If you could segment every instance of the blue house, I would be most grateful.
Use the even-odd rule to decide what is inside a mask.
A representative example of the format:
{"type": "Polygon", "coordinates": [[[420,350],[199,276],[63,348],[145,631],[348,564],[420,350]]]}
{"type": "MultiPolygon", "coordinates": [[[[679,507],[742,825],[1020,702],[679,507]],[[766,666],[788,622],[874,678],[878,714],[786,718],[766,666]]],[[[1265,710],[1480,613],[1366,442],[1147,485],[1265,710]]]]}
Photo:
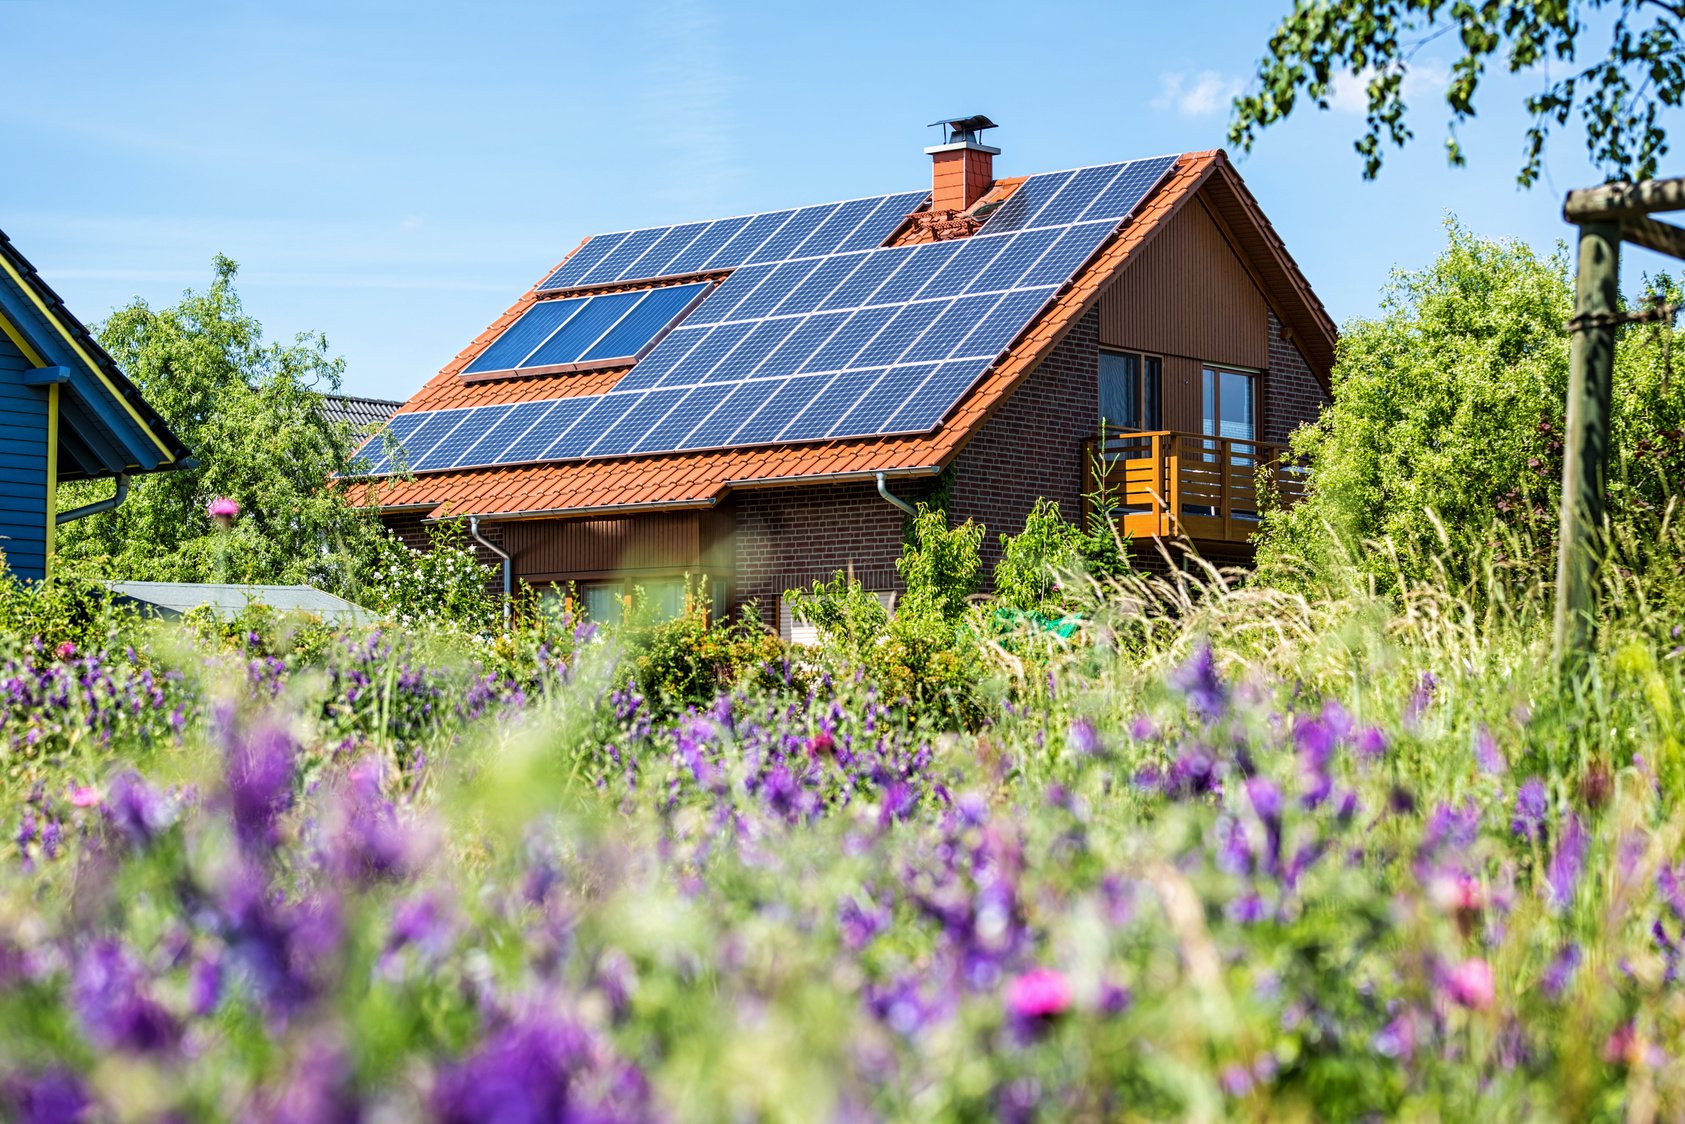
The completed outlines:
{"type": "Polygon", "coordinates": [[[131,475],[193,467],[189,452],[90,334],[0,230],[0,549],[11,572],[26,579],[42,579],[51,572],[55,526],[114,508],[126,499],[131,475]],[[57,511],[57,487],[60,482],[114,478],[114,491],[110,497],[69,511],[57,511]]]}

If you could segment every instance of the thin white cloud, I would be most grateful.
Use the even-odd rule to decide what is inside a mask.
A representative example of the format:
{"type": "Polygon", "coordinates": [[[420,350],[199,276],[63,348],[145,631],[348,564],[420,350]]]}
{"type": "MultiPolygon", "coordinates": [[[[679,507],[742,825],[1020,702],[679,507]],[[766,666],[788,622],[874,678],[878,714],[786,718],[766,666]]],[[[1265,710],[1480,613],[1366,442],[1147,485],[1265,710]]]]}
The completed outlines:
{"type": "Polygon", "coordinates": [[[1239,78],[1212,70],[1206,70],[1193,74],[1177,72],[1162,74],[1160,78],[1160,93],[1150,102],[1154,109],[1171,110],[1185,117],[1205,117],[1226,112],[1230,104],[1243,88],[1243,83],[1239,78]]]}
{"type": "MultiPolygon", "coordinates": [[[[1328,106],[1334,111],[1363,116],[1368,110],[1367,87],[1373,76],[1373,69],[1338,75],[1332,80],[1328,106]]],[[[1419,101],[1424,95],[1435,96],[1443,93],[1450,79],[1450,72],[1446,65],[1435,60],[1412,62],[1404,78],[1403,93],[1406,101],[1419,101]]]]}

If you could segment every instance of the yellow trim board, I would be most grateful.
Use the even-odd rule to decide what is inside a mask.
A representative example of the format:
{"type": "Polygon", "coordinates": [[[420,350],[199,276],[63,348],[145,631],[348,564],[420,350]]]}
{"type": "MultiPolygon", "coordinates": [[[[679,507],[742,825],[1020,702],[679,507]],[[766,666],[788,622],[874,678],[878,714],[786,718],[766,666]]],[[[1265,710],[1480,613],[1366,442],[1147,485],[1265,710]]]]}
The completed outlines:
{"type": "Polygon", "coordinates": [[[60,392],[60,384],[54,383],[47,387],[48,393],[47,455],[46,478],[46,528],[43,575],[50,579],[52,572],[56,540],[58,449],[60,392]]]}
{"type": "Polygon", "coordinates": [[[22,334],[3,313],[0,313],[0,332],[9,338],[31,364],[37,368],[49,365],[22,334]]]}
{"type": "Polygon", "coordinates": [[[173,463],[175,458],[168,445],[162,441],[123,394],[111,382],[101,368],[60,321],[51,312],[35,291],[4,257],[0,257],[0,265],[37,308],[45,319],[57,330],[66,343],[98,377],[106,388],[163,454],[167,463],[173,463]]]}

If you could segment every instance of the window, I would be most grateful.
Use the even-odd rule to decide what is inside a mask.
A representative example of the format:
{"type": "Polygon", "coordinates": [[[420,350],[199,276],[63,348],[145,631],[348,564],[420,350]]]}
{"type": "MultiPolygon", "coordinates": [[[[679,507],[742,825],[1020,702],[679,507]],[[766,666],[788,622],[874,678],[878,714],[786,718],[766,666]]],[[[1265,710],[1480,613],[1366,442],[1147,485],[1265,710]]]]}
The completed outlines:
{"type": "Polygon", "coordinates": [[[1255,375],[1235,371],[1207,368],[1203,372],[1202,413],[1202,432],[1206,435],[1250,441],[1256,441],[1256,400],[1255,375]]]}
{"type": "Polygon", "coordinates": [[[1162,427],[1161,389],[1162,385],[1162,361],[1158,356],[1102,350],[1099,359],[1099,403],[1100,421],[1104,427],[1140,430],[1156,430],[1162,427]]]}

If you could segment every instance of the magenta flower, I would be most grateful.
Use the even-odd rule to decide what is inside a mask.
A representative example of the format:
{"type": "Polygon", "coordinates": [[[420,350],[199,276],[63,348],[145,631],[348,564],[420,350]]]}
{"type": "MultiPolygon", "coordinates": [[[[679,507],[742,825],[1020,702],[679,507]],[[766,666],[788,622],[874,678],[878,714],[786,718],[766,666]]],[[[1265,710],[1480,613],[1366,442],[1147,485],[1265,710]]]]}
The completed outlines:
{"type": "Polygon", "coordinates": [[[101,797],[97,790],[90,786],[81,786],[72,788],[70,796],[71,803],[77,807],[91,807],[97,805],[101,802],[101,797]]]}
{"type": "Polygon", "coordinates": [[[1007,1004],[1011,1012],[1019,1018],[1028,1019],[1053,1017],[1069,1009],[1072,996],[1069,982],[1061,972],[1048,968],[1036,968],[1016,977],[1008,986],[1007,1004]]]}
{"type": "Polygon", "coordinates": [[[1457,1004],[1471,1009],[1480,1010],[1490,1007],[1495,995],[1495,983],[1490,965],[1482,958],[1470,958],[1460,963],[1448,973],[1444,981],[1447,994],[1457,1004]]]}
{"type": "Polygon", "coordinates": [[[71,659],[76,655],[77,649],[76,645],[70,641],[65,641],[56,646],[55,652],[59,660],[63,661],[67,661],[71,659]]]}
{"type": "Polygon", "coordinates": [[[230,520],[238,515],[241,509],[237,502],[227,497],[219,497],[214,499],[208,504],[206,509],[207,515],[214,519],[223,520],[230,520]]]}

